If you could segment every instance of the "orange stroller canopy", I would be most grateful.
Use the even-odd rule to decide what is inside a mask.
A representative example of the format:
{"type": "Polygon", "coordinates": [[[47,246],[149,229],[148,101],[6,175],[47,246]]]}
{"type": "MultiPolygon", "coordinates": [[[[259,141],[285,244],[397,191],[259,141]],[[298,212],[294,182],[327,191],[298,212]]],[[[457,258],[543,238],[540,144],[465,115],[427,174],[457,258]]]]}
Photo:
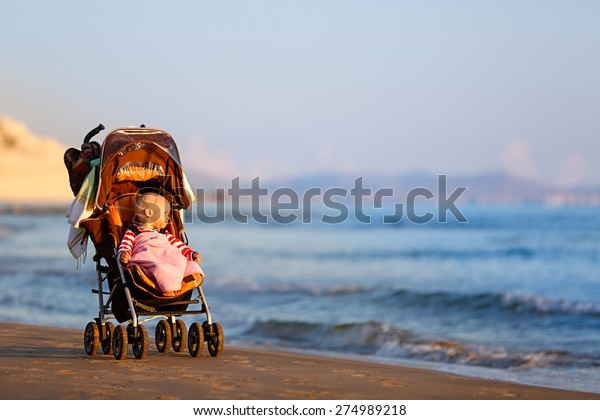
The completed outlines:
{"type": "Polygon", "coordinates": [[[96,197],[96,206],[100,208],[113,204],[115,199],[124,194],[137,192],[142,187],[159,189],[161,193],[171,199],[173,203],[186,210],[191,204],[190,192],[186,189],[187,183],[181,165],[180,156],[173,138],[166,132],[158,129],[146,128],[122,128],[110,132],[104,141],[102,151],[98,189],[96,197]]]}

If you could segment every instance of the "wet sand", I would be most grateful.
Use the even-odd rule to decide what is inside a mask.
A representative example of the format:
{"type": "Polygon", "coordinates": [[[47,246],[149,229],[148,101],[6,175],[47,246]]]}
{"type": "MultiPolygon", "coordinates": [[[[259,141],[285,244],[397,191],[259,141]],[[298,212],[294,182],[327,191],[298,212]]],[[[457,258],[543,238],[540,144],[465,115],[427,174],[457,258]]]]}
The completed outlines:
{"type": "Polygon", "coordinates": [[[201,357],[193,358],[187,353],[158,353],[151,338],[149,354],[145,359],[136,360],[130,347],[126,359],[119,361],[99,350],[99,354],[93,357],[86,354],[83,347],[83,330],[75,330],[0,322],[0,398],[4,400],[77,400],[110,399],[134,400],[138,399],[227,400],[303,400],[307,399],[334,400],[466,400],[475,399],[496,400],[501,399],[558,400],[600,399],[600,395],[521,385],[497,381],[470,378],[421,369],[331,358],[319,356],[228,347],[226,342],[222,355],[217,358],[210,357],[205,347],[201,357]]]}

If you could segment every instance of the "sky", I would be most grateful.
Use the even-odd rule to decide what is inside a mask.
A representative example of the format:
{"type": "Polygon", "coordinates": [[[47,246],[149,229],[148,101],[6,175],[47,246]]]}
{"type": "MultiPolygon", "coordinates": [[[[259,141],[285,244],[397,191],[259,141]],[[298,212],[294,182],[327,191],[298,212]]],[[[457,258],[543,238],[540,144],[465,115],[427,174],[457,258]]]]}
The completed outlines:
{"type": "Polygon", "coordinates": [[[78,146],[86,133],[100,122],[110,129],[142,124],[164,129],[176,138],[186,170],[200,170],[230,179],[236,176],[274,179],[324,172],[342,172],[353,175],[418,173],[457,176],[501,171],[562,186],[600,186],[600,2],[596,0],[442,1],[263,0],[229,1],[62,1],[0,0],[0,112],[24,122],[36,135],[53,137],[70,146],[78,146]]]}

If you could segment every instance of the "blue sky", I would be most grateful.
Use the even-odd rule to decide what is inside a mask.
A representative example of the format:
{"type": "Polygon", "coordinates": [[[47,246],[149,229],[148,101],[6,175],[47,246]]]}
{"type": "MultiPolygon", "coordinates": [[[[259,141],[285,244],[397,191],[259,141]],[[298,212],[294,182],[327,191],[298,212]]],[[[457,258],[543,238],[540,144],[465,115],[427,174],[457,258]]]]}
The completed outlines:
{"type": "Polygon", "coordinates": [[[101,122],[110,129],[143,123],[169,131],[177,141],[187,169],[203,169],[225,177],[279,177],[323,171],[343,171],[356,175],[415,172],[460,175],[501,170],[562,185],[600,185],[600,24],[600,1],[289,1],[282,0],[260,1],[100,2],[3,0],[0,21],[0,111],[22,121],[39,135],[55,137],[66,144],[77,146],[87,131],[101,122]]]}

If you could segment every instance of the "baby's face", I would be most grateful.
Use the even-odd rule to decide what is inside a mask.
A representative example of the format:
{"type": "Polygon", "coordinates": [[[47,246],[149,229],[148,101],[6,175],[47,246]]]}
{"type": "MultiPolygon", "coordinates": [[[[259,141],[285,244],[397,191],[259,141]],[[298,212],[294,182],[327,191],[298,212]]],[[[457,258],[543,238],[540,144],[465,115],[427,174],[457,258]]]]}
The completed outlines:
{"type": "Polygon", "coordinates": [[[168,223],[169,219],[170,210],[170,206],[166,199],[163,198],[162,203],[157,203],[161,209],[160,214],[157,215],[156,221],[152,224],[153,228],[160,230],[166,227],[168,223]]]}
{"type": "Polygon", "coordinates": [[[170,206],[166,198],[155,194],[145,194],[142,199],[137,209],[136,218],[147,227],[159,230],[165,228],[169,220],[170,206]]]}

